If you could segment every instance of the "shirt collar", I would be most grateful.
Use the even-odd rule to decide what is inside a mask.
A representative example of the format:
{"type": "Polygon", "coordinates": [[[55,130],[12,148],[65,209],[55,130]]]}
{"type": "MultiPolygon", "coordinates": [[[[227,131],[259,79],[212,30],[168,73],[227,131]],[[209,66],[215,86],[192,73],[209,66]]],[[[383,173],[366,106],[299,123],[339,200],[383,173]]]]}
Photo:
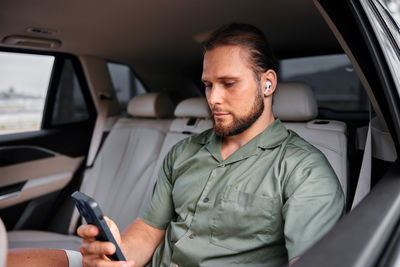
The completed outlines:
{"type": "Polygon", "coordinates": [[[280,120],[281,119],[275,119],[275,121],[271,124],[261,133],[254,138],[252,139],[257,139],[258,143],[258,146],[264,149],[268,149],[273,148],[278,146],[288,137],[289,133],[285,126],[283,124],[280,120]]]}
{"type": "MultiPolygon", "coordinates": [[[[277,119],[272,123],[262,132],[256,136],[225,160],[231,162],[237,161],[248,157],[258,153],[257,148],[266,149],[271,149],[280,145],[287,137],[289,133],[283,124],[279,119],[277,119]]],[[[218,136],[211,129],[193,139],[196,143],[207,146],[205,147],[217,161],[222,162],[221,151],[221,143],[222,139],[218,136]]]]}

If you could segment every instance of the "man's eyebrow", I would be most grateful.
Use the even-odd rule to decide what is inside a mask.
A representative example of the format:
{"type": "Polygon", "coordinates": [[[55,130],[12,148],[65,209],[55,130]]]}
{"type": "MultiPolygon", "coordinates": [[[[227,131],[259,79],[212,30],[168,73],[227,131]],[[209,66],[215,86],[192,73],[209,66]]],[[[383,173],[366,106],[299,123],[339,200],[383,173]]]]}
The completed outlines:
{"type": "MultiPolygon", "coordinates": [[[[240,77],[232,76],[222,76],[215,79],[220,80],[238,80],[239,78],[240,77]]],[[[206,79],[202,79],[203,84],[204,83],[208,83],[209,81],[206,79]]]]}
{"type": "Polygon", "coordinates": [[[217,80],[235,80],[239,79],[239,77],[233,76],[220,76],[222,77],[218,77],[217,80]]]}

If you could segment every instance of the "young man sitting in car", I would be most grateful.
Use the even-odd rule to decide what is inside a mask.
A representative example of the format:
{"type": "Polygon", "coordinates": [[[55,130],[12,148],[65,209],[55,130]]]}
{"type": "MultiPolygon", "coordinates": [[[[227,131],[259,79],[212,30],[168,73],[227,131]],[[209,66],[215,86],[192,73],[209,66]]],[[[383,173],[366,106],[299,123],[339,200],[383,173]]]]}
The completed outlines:
{"type": "MultiPolygon", "coordinates": [[[[227,266],[235,265],[266,266],[281,266],[296,259],[319,238],[331,228],[340,217],[344,208],[344,196],[335,173],[322,153],[291,131],[287,130],[272,112],[272,101],[277,82],[278,65],[263,34],[253,26],[242,24],[229,24],[214,32],[205,44],[202,80],[205,85],[207,101],[212,112],[213,128],[195,136],[187,138],[174,146],[165,158],[149,204],[138,219],[121,235],[113,222],[109,220],[109,224],[128,262],[111,262],[105,255],[114,253],[115,247],[112,243],[95,241],[98,230],[94,225],[79,226],[78,233],[83,239],[81,250],[82,258],[67,250],[70,267],[82,261],[84,266],[141,266],[147,264],[154,266],[227,266]]],[[[44,251],[43,255],[51,255],[51,259],[67,265],[67,259],[63,251],[44,251]]]]}

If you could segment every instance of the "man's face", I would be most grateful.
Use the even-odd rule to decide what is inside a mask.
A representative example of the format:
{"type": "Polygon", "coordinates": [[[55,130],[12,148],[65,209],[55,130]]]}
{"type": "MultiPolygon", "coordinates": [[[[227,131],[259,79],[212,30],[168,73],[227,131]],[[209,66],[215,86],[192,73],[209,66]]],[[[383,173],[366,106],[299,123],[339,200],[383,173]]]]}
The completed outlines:
{"type": "Polygon", "coordinates": [[[248,60],[248,53],[244,48],[237,46],[220,46],[206,52],[204,56],[202,80],[205,85],[206,95],[208,103],[212,112],[213,126],[215,133],[220,136],[231,136],[241,133],[247,129],[257,120],[264,110],[264,104],[261,86],[252,69],[248,60]]]}

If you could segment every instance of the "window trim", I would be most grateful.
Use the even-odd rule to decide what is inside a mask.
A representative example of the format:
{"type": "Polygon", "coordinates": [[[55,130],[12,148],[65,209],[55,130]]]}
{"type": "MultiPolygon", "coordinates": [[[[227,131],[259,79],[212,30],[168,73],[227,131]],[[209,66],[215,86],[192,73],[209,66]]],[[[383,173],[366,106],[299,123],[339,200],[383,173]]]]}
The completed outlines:
{"type": "MultiPolygon", "coordinates": [[[[117,61],[110,60],[106,60],[106,66],[109,63],[118,64],[126,66],[130,69],[131,73],[132,72],[142,85],[146,92],[147,93],[149,92],[149,88],[142,78],[129,64],[117,61]]],[[[111,79],[111,74],[110,77],[111,79]]]]}
{"type": "MultiPolygon", "coordinates": [[[[360,78],[356,72],[352,62],[346,53],[342,51],[342,53],[327,54],[295,57],[280,59],[280,69],[278,75],[279,80],[278,83],[296,82],[305,83],[312,88],[319,111],[327,111],[330,113],[336,115],[333,117],[326,117],[326,119],[337,119],[336,114],[363,114],[368,113],[368,99],[363,99],[363,97],[368,97],[364,89],[360,78]],[[358,107],[352,108],[339,108],[337,103],[341,102],[344,95],[339,99],[330,100],[328,105],[322,102],[327,100],[319,97],[329,91],[326,88],[333,92],[334,87],[330,88],[326,83],[324,86],[317,86],[306,79],[302,79],[308,76],[320,77],[319,76],[316,68],[315,72],[300,72],[287,76],[288,74],[283,70],[288,69],[298,69],[293,67],[293,60],[297,64],[300,62],[308,61],[308,65],[312,62],[314,66],[321,66],[318,64],[329,64],[333,57],[335,61],[342,60],[343,56],[343,60],[347,59],[349,64],[353,69],[354,74],[352,78],[357,78],[357,89],[360,90],[357,94],[358,98],[353,102],[357,102],[358,107]],[[301,77],[300,79],[292,79],[292,76],[301,77]],[[359,104],[362,99],[367,101],[362,101],[363,105],[359,104]],[[285,64],[288,68],[285,68],[285,64]]],[[[329,72],[331,69],[323,69],[322,72],[329,72]]],[[[337,69],[338,67],[343,68],[343,66],[342,65],[332,68],[337,69]]],[[[346,117],[340,120],[346,121],[346,117]]],[[[321,72],[321,67],[317,70],[321,72]]],[[[340,63],[345,63],[344,61],[340,63]]],[[[346,80],[347,84],[348,80],[346,80]]]]}
{"type": "MultiPolygon", "coordinates": [[[[67,53],[47,51],[43,51],[27,49],[3,47],[0,47],[0,51],[3,52],[27,54],[39,55],[54,56],[54,62],[48,88],[47,89],[46,96],[41,124],[41,128],[35,132],[39,132],[45,130],[62,128],[68,125],[78,125],[87,121],[94,121],[97,115],[97,111],[95,107],[81,63],[76,55],[67,53]],[[88,112],[89,116],[87,119],[80,121],[62,124],[52,124],[52,115],[54,111],[55,101],[57,93],[57,89],[60,79],[63,65],[66,59],[70,59],[75,71],[88,112]]],[[[5,134],[1,137],[18,134],[19,132],[5,134]]]]}

